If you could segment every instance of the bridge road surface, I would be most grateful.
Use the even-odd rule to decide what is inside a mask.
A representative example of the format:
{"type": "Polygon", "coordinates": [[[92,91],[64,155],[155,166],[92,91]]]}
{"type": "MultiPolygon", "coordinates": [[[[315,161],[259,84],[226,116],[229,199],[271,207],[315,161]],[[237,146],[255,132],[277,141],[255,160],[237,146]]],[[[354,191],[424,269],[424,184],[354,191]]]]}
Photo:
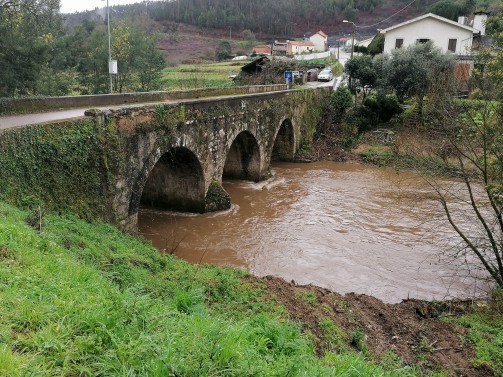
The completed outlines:
{"type": "MultiPolygon", "coordinates": [[[[0,130],[5,129],[41,123],[71,119],[85,116],[85,111],[91,109],[98,109],[103,111],[120,109],[162,104],[190,103],[191,101],[198,102],[209,100],[209,101],[226,97],[238,98],[241,97],[258,96],[273,93],[275,92],[266,92],[264,93],[246,94],[230,96],[207,97],[194,99],[177,100],[142,103],[132,103],[120,105],[78,108],[35,113],[24,114],[20,114],[9,116],[0,116],[0,130]]],[[[307,82],[304,86],[312,88],[319,87],[331,87],[335,89],[340,85],[341,76],[340,76],[327,83],[313,82],[307,82]]],[[[340,61],[344,65],[347,59],[343,60],[342,55],[340,61]]]]}
{"type": "Polygon", "coordinates": [[[236,99],[237,98],[248,98],[251,96],[258,96],[282,92],[283,91],[274,91],[270,92],[248,94],[208,97],[189,99],[165,101],[138,103],[130,103],[121,105],[99,106],[91,106],[72,109],[59,110],[44,112],[24,114],[20,114],[8,116],[0,116],[0,130],[30,125],[54,121],[68,120],[69,119],[83,117],[85,116],[85,111],[91,109],[97,109],[102,111],[123,109],[166,104],[172,104],[183,103],[188,104],[192,102],[201,102],[217,100],[228,97],[236,99]]]}

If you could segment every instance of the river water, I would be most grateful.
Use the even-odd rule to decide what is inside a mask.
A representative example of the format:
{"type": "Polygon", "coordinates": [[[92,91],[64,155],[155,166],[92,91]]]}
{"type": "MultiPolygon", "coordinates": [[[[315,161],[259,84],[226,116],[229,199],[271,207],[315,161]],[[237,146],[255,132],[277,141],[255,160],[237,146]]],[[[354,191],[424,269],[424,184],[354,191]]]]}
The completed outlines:
{"type": "Polygon", "coordinates": [[[465,298],[480,294],[484,284],[468,275],[463,263],[445,258],[445,251],[454,246],[453,232],[445,221],[440,208],[424,181],[413,173],[349,163],[317,162],[308,164],[276,163],[272,165],[273,177],[265,182],[224,181],[224,187],[231,197],[233,208],[225,212],[196,215],[142,209],[139,216],[139,231],[160,251],[172,253],[191,262],[233,266],[246,269],[258,276],[274,275],[299,284],[312,284],[330,289],[340,293],[355,292],[374,296],[386,302],[398,302],[405,298],[431,299],[465,298]]]}

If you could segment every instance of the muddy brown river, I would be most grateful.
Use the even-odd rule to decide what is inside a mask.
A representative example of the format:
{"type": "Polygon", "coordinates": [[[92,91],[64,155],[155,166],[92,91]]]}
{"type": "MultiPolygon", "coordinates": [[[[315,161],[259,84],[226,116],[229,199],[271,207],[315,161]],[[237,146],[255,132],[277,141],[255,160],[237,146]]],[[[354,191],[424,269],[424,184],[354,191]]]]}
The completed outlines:
{"type": "Polygon", "coordinates": [[[409,172],[397,174],[394,170],[349,163],[319,162],[308,164],[276,163],[272,165],[273,177],[265,182],[224,181],[224,187],[232,198],[232,208],[225,212],[197,215],[141,209],[139,220],[139,231],[162,252],[170,252],[190,262],[233,266],[245,269],[258,276],[274,275],[299,284],[314,284],[342,293],[353,292],[371,295],[387,302],[397,302],[407,298],[432,299],[465,298],[480,294],[485,286],[475,278],[469,277],[463,263],[446,258],[444,251],[453,247],[455,239],[426,183],[420,177],[409,172]]]}

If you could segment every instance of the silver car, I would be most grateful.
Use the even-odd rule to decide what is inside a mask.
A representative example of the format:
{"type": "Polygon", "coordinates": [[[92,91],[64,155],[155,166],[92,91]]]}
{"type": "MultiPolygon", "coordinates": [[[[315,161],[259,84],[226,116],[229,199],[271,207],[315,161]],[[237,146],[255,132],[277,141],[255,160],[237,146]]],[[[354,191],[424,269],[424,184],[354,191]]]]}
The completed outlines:
{"type": "Polygon", "coordinates": [[[333,78],[333,74],[331,69],[329,68],[324,68],[318,75],[318,81],[331,81],[333,78]]]}

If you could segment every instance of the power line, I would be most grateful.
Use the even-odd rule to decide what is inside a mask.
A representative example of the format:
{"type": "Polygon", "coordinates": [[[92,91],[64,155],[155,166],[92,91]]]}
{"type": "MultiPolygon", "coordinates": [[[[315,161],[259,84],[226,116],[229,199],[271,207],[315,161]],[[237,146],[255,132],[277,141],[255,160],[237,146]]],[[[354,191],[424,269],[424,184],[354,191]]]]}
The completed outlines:
{"type": "Polygon", "coordinates": [[[370,25],[360,26],[356,26],[355,24],[355,28],[359,28],[361,29],[366,28],[370,28],[378,25],[390,19],[401,12],[406,9],[410,6],[415,2],[418,0],[412,0],[411,2],[398,11],[392,15],[374,24],[370,25]]]}

